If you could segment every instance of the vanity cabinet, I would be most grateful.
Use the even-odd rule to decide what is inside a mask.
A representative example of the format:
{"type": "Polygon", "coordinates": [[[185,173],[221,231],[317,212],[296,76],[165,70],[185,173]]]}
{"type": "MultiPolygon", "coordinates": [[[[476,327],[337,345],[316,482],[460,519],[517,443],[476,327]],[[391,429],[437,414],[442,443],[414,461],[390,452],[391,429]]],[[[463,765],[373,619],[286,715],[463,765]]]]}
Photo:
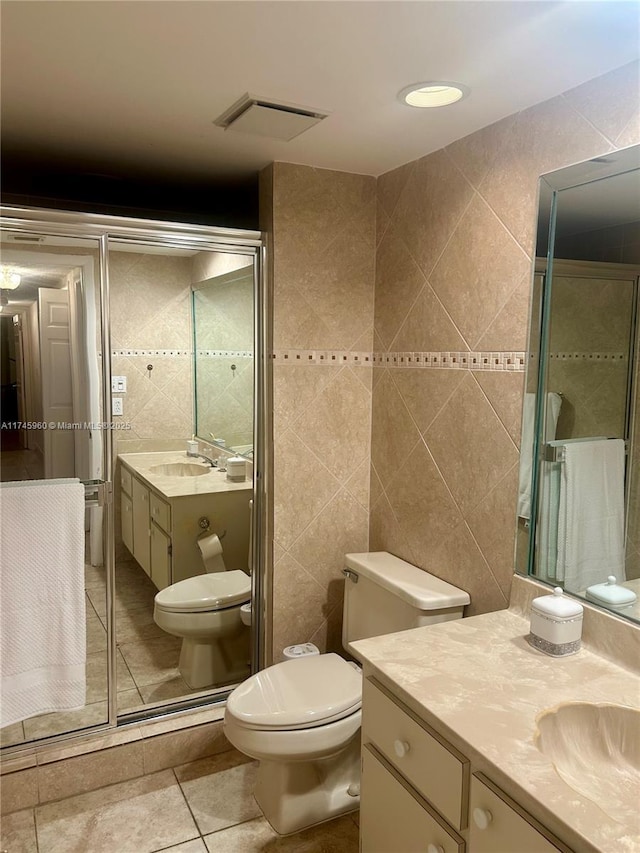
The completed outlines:
{"type": "Polygon", "coordinates": [[[510,798],[482,774],[473,774],[471,782],[469,844],[469,853],[498,853],[498,851],[520,851],[528,853],[557,853],[558,850],[567,851],[568,849],[558,841],[554,844],[546,838],[533,826],[534,820],[510,798]]]}
{"type": "Polygon", "coordinates": [[[225,564],[228,569],[240,568],[247,571],[252,487],[249,480],[245,489],[223,490],[210,493],[188,494],[168,498],[157,490],[139,474],[120,461],[120,497],[122,542],[159,590],[186,578],[201,574],[205,571],[197,538],[204,533],[198,522],[203,516],[209,520],[211,532],[220,536],[225,564]]]}
{"type": "Polygon", "coordinates": [[[469,760],[373,677],[366,677],[363,688],[361,817],[361,853],[468,853],[573,853],[563,843],[556,839],[516,803],[481,773],[475,772],[469,760]]]}
{"type": "Polygon", "coordinates": [[[133,556],[147,574],[151,576],[150,536],[149,509],[150,494],[149,490],[138,478],[132,478],[132,492],[133,536],[133,556]]]}

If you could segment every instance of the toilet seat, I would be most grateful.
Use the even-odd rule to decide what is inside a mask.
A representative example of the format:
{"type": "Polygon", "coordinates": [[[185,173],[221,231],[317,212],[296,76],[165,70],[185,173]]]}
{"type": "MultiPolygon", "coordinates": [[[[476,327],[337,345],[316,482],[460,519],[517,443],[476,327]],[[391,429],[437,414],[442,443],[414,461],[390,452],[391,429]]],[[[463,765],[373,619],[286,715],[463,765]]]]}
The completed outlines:
{"type": "Polygon", "coordinates": [[[247,729],[277,731],[307,729],[338,721],[359,711],[362,697],[362,676],[359,667],[332,653],[287,660],[269,667],[253,675],[233,691],[227,702],[227,710],[233,717],[237,725],[247,729]]]}
{"type": "Polygon", "coordinates": [[[160,610],[172,613],[190,612],[199,613],[220,610],[245,603],[251,599],[251,579],[240,569],[231,571],[200,575],[183,580],[169,586],[157,593],[155,597],[155,606],[160,610]]]}

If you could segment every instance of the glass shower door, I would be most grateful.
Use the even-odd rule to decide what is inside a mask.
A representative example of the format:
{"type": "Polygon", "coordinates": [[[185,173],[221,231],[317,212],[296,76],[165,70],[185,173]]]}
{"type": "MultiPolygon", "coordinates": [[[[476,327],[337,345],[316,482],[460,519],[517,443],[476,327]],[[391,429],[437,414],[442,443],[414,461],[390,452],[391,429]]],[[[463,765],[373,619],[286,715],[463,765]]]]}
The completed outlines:
{"type": "Polygon", "coordinates": [[[62,682],[74,666],[76,693],[51,690],[52,701],[39,713],[21,697],[0,732],[1,746],[13,746],[109,723],[107,581],[110,478],[107,469],[109,434],[103,374],[108,368],[108,353],[103,352],[100,240],[5,228],[1,231],[1,300],[0,323],[2,398],[0,441],[0,497],[3,507],[2,553],[3,623],[11,629],[11,655],[3,639],[3,686],[58,676],[62,682]],[[31,662],[19,665],[21,650],[28,650],[31,662]]]}

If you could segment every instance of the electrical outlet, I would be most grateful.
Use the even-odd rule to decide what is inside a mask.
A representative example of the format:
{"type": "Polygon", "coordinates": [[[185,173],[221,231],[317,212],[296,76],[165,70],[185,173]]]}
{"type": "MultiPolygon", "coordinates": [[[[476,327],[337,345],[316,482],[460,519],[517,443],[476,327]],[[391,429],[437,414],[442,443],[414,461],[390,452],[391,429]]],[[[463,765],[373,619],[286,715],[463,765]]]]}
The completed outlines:
{"type": "Polygon", "coordinates": [[[126,393],[127,389],[127,380],[126,376],[112,376],[111,380],[112,384],[112,393],[126,393]]]}
{"type": "Polygon", "coordinates": [[[112,397],[112,414],[115,416],[123,416],[123,399],[120,397],[112,397]]]}

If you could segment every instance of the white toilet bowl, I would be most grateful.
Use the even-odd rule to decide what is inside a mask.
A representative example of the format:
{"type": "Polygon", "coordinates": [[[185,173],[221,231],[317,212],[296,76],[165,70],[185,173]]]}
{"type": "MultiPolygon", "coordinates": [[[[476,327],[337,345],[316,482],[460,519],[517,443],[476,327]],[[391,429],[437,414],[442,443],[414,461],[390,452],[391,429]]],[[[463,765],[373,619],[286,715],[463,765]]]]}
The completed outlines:
{"type": "MultiPolygon", "coordinates": [[[[305,654],[271,666],[250,677],[229,695],[223,728],[229,741],[244,753],[260,761],[255,796],[266,818],[278,833],[290,834],[359,807],[360,739],[362,676],[358,666],[332,653],[319,655],[305,654]]],[[[346,555],[342,645],[355,658],[359,651],[351,645],[359,640],[461,618],[470,595],[385,551],[346,555]]],[[[285,651],[305,648],[300,644],[285,651]]]]}
{"type": "Polygon", "coordinates": [[[255,792],[256,800],[276,832],[287,834],[358,808],[362,679],[360,668],[333,653],[283,661],[254,675],[233,691],[228,700],[223,729],[230,742],[243,753],[260,760],[255,792]]]}
{"type": "Polygon", "coordinates": [[[249,628],[243,624],[240,615],[240,607],[251,599],[251,579],[241,570],[199,575],[170,585],[155,596],[154,619],[157,625],[168,633],[183,639],[178,670],[189,687],[194,689],[227,685],[246,678],[250,671],[249,628]]]}

